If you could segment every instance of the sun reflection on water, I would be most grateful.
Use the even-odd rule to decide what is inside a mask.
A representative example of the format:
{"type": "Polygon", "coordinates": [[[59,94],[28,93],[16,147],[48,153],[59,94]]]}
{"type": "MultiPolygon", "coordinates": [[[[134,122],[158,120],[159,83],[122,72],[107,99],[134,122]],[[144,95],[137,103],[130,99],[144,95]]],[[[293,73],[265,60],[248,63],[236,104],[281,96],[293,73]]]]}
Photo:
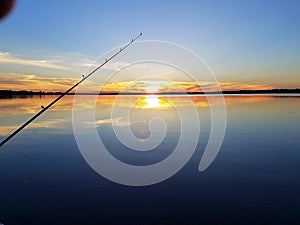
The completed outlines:
{"type": "Polygon", "coordinates": [[[146,104],[145,108],[157,108],[161,106],[160,103],[160,98],[159,100],[158,96],[152,95],[148,96],[147,95],[144,99],[144,101],[146,104]]]}
{"type": "Polygon", "coordinates": [[[170,102],[163,98],[156,95],[148,95],[146,96],[145,96],[136,102],[134,106],[136,108],[152,109],[159,108],[168,108],[172,107],[172,104],[170,102]]]}

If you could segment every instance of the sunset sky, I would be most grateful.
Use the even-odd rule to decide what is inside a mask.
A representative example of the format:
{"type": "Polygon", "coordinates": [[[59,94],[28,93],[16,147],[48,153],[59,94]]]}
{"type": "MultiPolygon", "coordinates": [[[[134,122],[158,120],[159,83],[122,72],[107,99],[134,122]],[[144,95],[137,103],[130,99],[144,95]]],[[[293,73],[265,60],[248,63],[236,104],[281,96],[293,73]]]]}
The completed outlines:
{"type": "MultiPolygon", "coordinates": [[[[214,72],[223,90],[252,89],[287,88],[300,88],[300,1],[283,0],[225,1],[173,1],[169,0],[161,1],[101,1],[97,0],[85,1],[52,0],[52,1],[18,0],[11,14],[0,22],[0,89],[47,91],[62,91],[80,79],[82,72],[96,59],[104,53],[124,43],[143,31],[143,40],[162,40],[176,43],[190,49],[204,59],[214,72]]],[[[135,85],[136,90],[148,91],[167,90],[172,89],[168,83],[157,83],[147,81],[143,84],[135,85]]],[[[117,91],[127,85],[126,81],[116,81],[107,86],[108,91],[117,91]]],[[[191,90],[193,83],[177,81],[182,87],[191,90]]]]}

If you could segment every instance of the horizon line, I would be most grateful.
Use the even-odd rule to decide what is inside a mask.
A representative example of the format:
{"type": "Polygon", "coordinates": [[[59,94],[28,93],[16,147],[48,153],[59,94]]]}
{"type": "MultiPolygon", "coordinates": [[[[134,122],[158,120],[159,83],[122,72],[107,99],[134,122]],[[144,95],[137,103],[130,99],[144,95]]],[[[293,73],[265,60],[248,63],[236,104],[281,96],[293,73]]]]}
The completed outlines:
{"type": "MultiPolygon", "coordinates": [[[[291,88],[293,89],[287,88],[277,88],[275,89],[265,89],[259,90],[261,89],[253,90],[233,90],[217,91],[205,92],[201,91],[193,92],[116,92],[118,91],[112,92],[87,92],[77,93],[73,92],[67,94],[69,95],[77,95],[75,94],[82,95],[187,95],[194,95],[217,94],[300,94],[300,88],[291,88]]],[[[39,91],[17,90],[0,90],[0,95],[2,96],[17,95],[58,95],[63,93],[64,92],[56,91],[49,91],[51,92],[39,91]]]]}

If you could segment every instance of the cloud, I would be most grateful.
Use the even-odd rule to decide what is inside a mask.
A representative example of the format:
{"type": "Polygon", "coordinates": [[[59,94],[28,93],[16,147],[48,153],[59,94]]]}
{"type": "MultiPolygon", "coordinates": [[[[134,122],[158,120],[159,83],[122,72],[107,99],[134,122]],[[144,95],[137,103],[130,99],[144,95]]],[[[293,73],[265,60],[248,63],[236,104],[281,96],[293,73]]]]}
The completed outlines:
{"type": "MultiPolygon", "coordinates": [[[[84,92],[98,92],[100,89],[104,92],[147,92],[147,90],[155,90],[158,92],[178,92],[182,91],[191,92],[205,91],[206,92],[218,90],[215,82],[197,82],[197,83],[190,81],[155,81],[149,80],[127,81],[109,81],[103,86],[97,82],[86,80],[80,90],[84,92]]],[[[21,90],[44,91],[64,91],[80,80],[77,78],[65,78],[45,77],[29,74],[0,73],[0,89],[13,90],[21,90]]],[[[273,85],[231,82],[226,82],[218,82],[222,90],[257,90],[277,88],[278,87],[273,85]]]]}
{"type": "Polygon", "coordinates": [[[3,64],[12,64],[30,66],[39,67],[53,69],[65,70],[69,70],[69,68],[63,65],[61,65],[57,64],[58,60],[42,59],[27,59],[16,56],[8,52],[0,52],[0,63],[3,64]]]}
{"type": "Polygon", "coordinates": [[[104,69],[106,69],[114,71],[121,71],[122,68],[127,66],[131,64],[124,62],[118,61],[116,62],[108,63],[103,66],[104,69]]]}
{"type": "Polygon", "coordinates": [[[79,79],[69,78],[50,78],[42,77],[34,75],[19,74],[7,73],[4,73],[0,74],[0,89],[5,90],[22,90],[43,91],[63,91],[67,89],[69,87],[79,81],[77,80],[79,79]]]}
{"type": "Polygon", "coordinates": [[[232,82],[220,82],[220,85],[223,90],[264,90],[269,89],[278,88],[277,86],[273,85],[260,84],[256,83],[257,84],[250,83],[232,82]]]}
{"type": "MultiPolygon", "coordinates": [[[[147,66],[143,64],[134,64],[122,61],[110,61],[105,64],[104,64],[102,68],[105,69],[113,71],[122,71],[122,69],[127,67],[130,66],[132,67],[130,68],[139,69],[144,68],[147,66]]],[[[106,59],[105,59],[101,61],[97,60],[95,61],[88,59],[83,59],[81,65],[85,67],[90,67],[90,71],[91,70],[98,67],[99,66],[103,63],[104,63],[106,59]]]]}

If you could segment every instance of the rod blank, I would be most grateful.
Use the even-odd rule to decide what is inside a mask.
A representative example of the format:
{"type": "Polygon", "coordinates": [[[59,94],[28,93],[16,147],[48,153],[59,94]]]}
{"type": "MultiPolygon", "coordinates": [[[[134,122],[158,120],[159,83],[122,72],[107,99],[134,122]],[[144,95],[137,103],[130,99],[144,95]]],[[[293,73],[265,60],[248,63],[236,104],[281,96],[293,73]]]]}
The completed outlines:
{"type": "Polygon", "coordinates": [[[57,102],[62,98],[69,93],[76,87],[91,76],[102,67],[118,55],[122,52],[128,47],[135,41],[140,37],[142,36],[142,33],[140,33],[140,34],[129,42],[123,47],[113,55],[110,57],[105,59],[104,62],[97,67],[89,73],[86,75],[82,75],[82,79],[80,80],[72,86],[67,90],[60,95],[46,106],[41,107],[42,109],[36,114],[22,125],[7,137],[3,140],[1,141],[0,146],[1,147],[11,139],[22,130],[37,118],[43,113],[46,111],[57,102]]]}

